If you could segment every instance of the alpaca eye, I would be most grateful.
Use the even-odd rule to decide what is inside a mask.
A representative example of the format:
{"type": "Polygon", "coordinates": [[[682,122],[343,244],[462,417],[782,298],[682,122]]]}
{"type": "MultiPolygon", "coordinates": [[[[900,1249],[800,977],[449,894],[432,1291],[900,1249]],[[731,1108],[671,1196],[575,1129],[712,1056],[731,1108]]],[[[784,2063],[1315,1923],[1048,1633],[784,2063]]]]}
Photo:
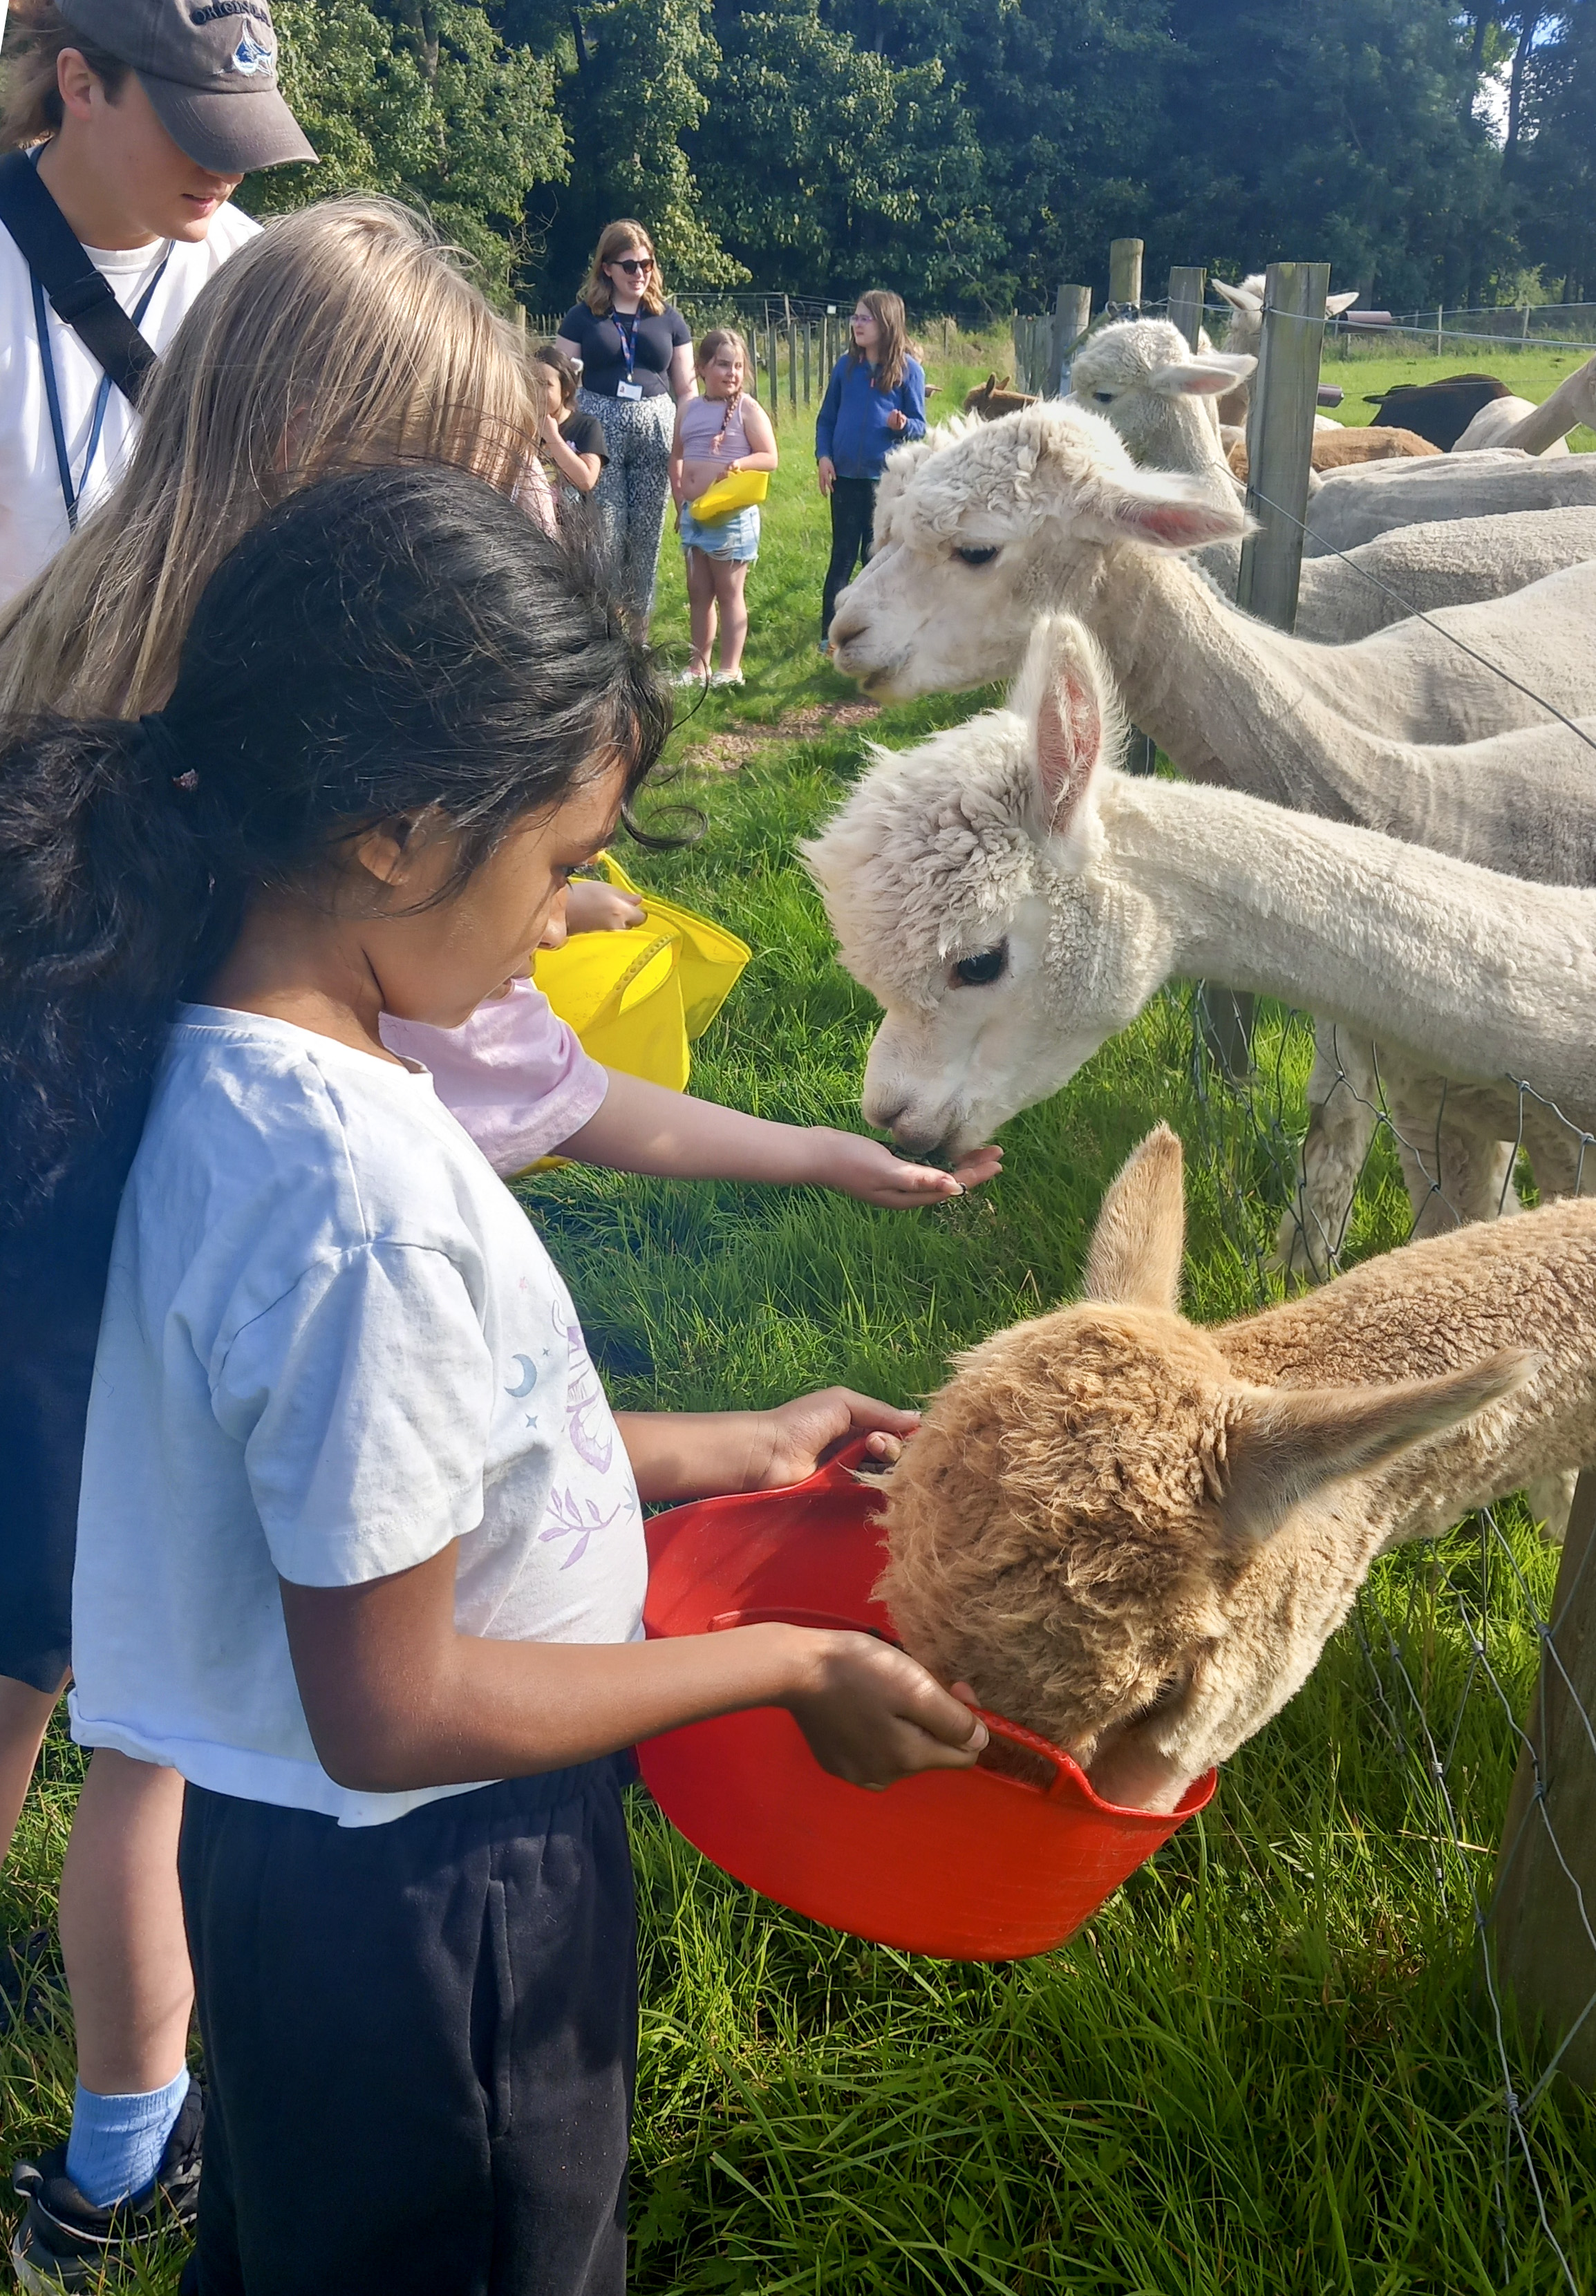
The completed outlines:
{"type": "Polygon", "coordinates": [[[959,961],[953,968],[954,981],[959,985],[977,987],[991,984],[998,980],[1007,969],[1008,950],[1006,942],[993,948],[959,961]]]}
{"type": "Polygon", "coordinates": [[[1115,394],[1111,391],[1098,390],[1093,393],[1094,398],[1098,401],[1105,404],[1112,403],[1115,394]]]}
{"type": "Polygon", "coordinates": [[[980,547],[957,547],[954,554],[959,562],[972,568],[983,566],[993,561],[999,554],[997,545],[980,547]]]}

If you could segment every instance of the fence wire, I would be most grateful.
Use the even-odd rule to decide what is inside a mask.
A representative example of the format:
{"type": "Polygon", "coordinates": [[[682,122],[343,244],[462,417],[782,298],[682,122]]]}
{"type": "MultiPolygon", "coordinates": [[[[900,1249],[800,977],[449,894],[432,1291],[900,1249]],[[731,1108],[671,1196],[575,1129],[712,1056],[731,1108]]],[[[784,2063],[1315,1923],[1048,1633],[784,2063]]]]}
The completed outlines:
{"type": "MultiPolygon", "coordinates": [[[[1527,1537],[1516,1504],[1477,1513],[1443,1541],[1403,1551],[1360,1595],[1348,1628],[1368,1672],[1370,1718],[1410,1776],[1438,1903],[1468,1923],[1477,1946],[1477,2009],[1495,2066],[1497,2286],[1551,2286],[1589,2296],[1553,2224],[1553,2168],[1544,2125],[1557,2075],[1596,2018],[1596,1909],[1581,1883],[1592,1873],[1588,1841],[1559,1833],[1545,1725],[1548,1699],[1566,1702],[1578,1757],[1596,1765],[1596,1725],[1560,1642],[1596,1599],[1596,1536],[1577,1516],[1554,1596],[1549,1593],[1550,1561],[1527,1537]],[[1571,1906],[1566,1946],[1584,1956],[1577,2010],[1549,2047],[1521,2033],[1499,1964],[1491,1916],[1501,1878],[1539,1842],[1549,1853],[1571,1906]],[[1491,1812],[1493,1839],[1475,1840],[1465,1813],[1477,1802],[1481,1731],[1511,1744],[1518,1771],[1506,1809],[1491,1812]],[[1538,2267],[1512,2231],[1528,2217],[1545,2249],[1538,2267]],[[1529,1690],[1526,1656],[1539,1662],[1539,1685],[1529,1690]]],[[[1552,1193],[1596,1193],[1596,1138],[1523,1082],[1505,1082],[1501,1102],[1509,1117],[1491,1165],[1494,1201],[1459,1204],[1447,1192],[1460,1131],[1477,1157],[1481,1111],[1439,1078],[1427,1094],[1388,1078],[1377,1050],[1341,1029],[1271,1005],[1258,1011],[1210,985],[1181,997],[1206,1210],[1260,1307],[1412,1237],[1534,1201],[1537,1150],[1552,1193]],[[1357,1160],[1334,1190],[1317,1185],[1311,1159],[1329,1128],[1357,1160]]],[[[1560,1492],[1543,1538],[1556,1540],[1560,1492]]]]}

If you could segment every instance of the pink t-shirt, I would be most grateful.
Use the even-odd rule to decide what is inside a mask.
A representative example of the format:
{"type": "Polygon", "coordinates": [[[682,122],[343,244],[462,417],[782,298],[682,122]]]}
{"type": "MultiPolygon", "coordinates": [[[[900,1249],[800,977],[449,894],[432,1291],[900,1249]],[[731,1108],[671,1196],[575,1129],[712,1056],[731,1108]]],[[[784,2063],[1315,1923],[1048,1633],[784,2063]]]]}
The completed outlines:
{"type": "Polygon", "coordinates": [[[431,1074],[438,1095],[500,1175],[509,1177],[559,1148],[598,1111],[608,1089],[608,1072],[586,1054],[573,1031],[554,1013],[546,998],[527,978],[515,980],[506,995],[485,1001],[462,1027],[447,1030],[382,1014],[379,1029],[388,1050],[424,1065],[431,1074]]]}

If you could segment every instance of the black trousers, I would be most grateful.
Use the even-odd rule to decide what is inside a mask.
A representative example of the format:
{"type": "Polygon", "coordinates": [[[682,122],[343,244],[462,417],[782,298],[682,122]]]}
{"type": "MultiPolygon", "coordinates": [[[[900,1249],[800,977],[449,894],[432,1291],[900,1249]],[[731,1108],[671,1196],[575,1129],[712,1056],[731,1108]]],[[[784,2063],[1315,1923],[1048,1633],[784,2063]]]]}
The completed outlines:
{"type": "Polygon", "coordinates": [[[823,589],[821,638],[827,638],[839,592],[851,581],[857,566],[868,560],[872,547],[874,514],[877,481],[838,477],[834,481],[831,494],[832,549],[823,589]]]}
{"type": "Polygon", "coordinates": [[[389,1824],[341,1830],[331,1818],[187,1789],[180,1851],[180,1874],[210,2086],[196,2252],[183,2285],[202,2296],[621,2296],[625,2284],[626,2167],[636,2052],[635,1921],[619,1761],[612,1760],[440,1800],[389,1824]]]}

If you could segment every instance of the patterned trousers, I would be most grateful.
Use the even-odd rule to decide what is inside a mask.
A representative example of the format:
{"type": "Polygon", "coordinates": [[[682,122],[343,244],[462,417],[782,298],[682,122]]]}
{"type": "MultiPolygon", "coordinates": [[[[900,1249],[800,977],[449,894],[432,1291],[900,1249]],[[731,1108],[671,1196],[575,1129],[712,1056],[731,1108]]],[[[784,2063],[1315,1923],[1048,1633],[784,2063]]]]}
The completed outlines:
{"type": "Polygon", "coordinates": [[[652,610],[657,563],[668,497],[668,465],[675,417],[675,402],[668,393],[631,402],[581,391],[577,401],[582,412],[598,416],[605,433],[609,456],[589,499],[613,594],[625,612],[644,624],[652,610]]]}

